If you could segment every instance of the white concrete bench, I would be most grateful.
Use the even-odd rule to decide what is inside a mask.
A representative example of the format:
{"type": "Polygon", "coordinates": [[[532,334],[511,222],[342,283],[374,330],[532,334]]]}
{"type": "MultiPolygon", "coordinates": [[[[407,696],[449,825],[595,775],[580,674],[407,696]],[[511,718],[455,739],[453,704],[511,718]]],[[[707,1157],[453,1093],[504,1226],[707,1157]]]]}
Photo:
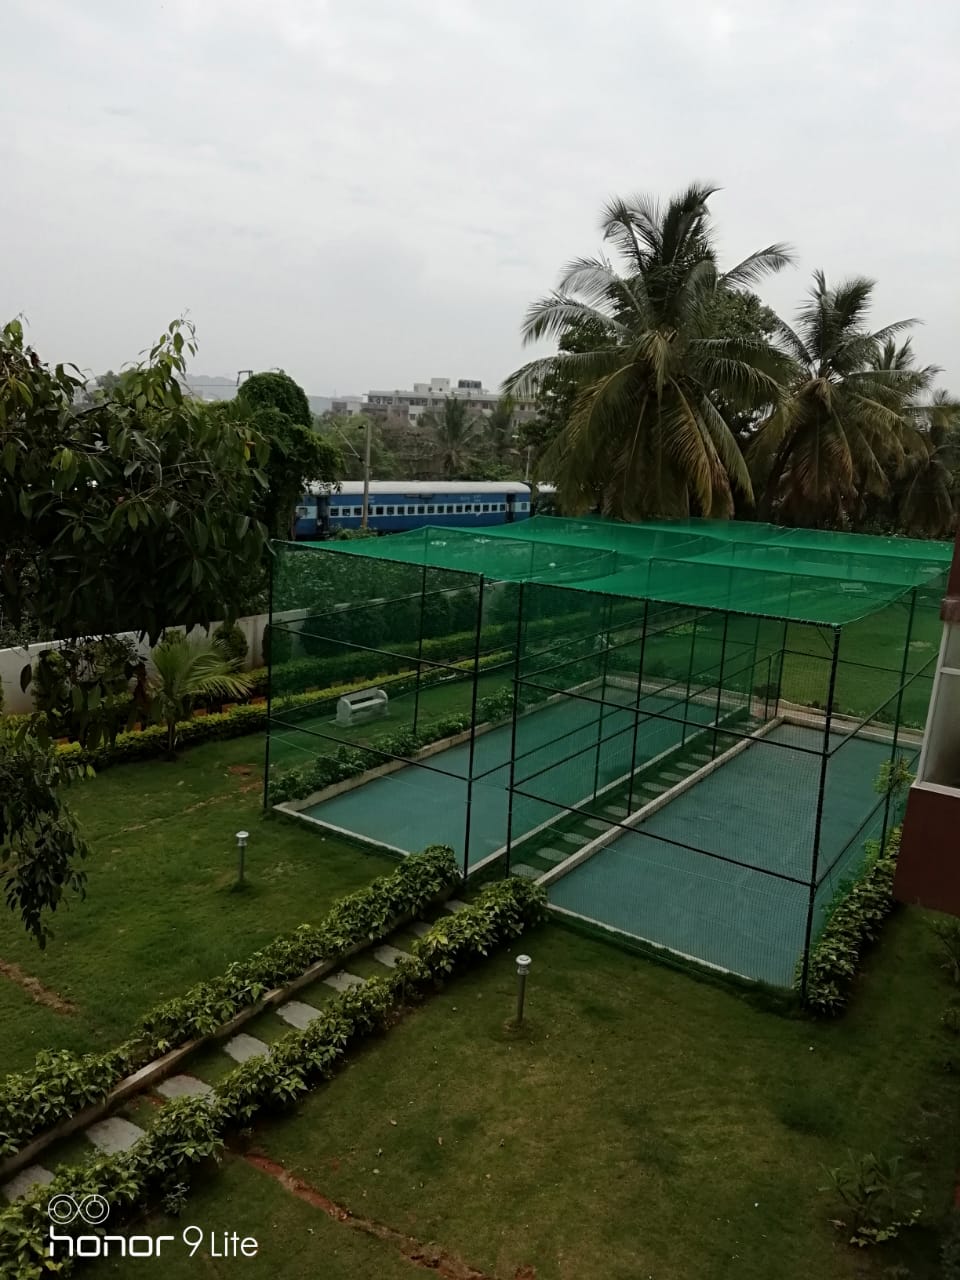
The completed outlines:
{"type": "Polygon", "coordinates": [[[348,726],[387,716],[389,707],[388,694],[381,688],[372,688],[343,695],[338,699],[336,721],[337,725],[348,726]]]}

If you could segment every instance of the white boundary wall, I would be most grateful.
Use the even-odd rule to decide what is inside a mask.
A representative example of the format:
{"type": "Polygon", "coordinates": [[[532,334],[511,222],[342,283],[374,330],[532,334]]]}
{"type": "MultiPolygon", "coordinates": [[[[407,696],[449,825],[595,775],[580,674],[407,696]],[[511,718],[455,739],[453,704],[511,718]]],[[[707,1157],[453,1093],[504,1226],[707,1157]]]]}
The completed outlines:
{"type": "MultiPolygon", "coordinates": [[[[32,644],[25,648],[0,649],[0,679],[3,689],[3,712],[7,714],[29,713],[34,710],[30,686],[24,692],[20,685],[20,673],[28,663],[32,666],[38,654],[43,651],[61,646],[62,641],[47,641],[32,644]]],[[[243,668],[251,669],[262,665],[262,642],[264,629],[268,621],[268,614],[258,614],[237,619],[237,624],[247,640],[248,652],[243,668]]],[[[207,634],[207,629],[198,625],[188,634],[196,639],[207,634]]],[[[153,649],[145,639],[139,646],[141,652],[149,656],[153,649]]],[[[137,642],[138,638],[135,632],[122,633],[137,642]]],[[[210,634],[219,626],[220,622],[212,622],[210,626],[210,634]]]]}

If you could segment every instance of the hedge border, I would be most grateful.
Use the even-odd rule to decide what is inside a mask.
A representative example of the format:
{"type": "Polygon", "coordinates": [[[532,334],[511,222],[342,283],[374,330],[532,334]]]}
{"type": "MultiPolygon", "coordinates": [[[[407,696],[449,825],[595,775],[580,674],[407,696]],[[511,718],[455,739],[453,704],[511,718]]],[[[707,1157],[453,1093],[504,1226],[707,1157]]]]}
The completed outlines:
{"type": "MultiPolygon", "coordinates": [[[[834,909],[818,940],[809,953],[805,1007],[815,1015],[835,1016],[842,1012],[849,1001],[862,958],[870,946],[879,936],[884,923],[895,906],[893,891],[902,828],[898,826],[891,830],[883,851],[876,840],[866,842],[866,869],[834,909]]],[[[798,967],[797,986],[800,982],[801,961],[798,967]]]]}
{"type": "Polygon", "coordinates": [[[368,943],[390,931],[398,919],[417,914],[461,882],[453,851],[444,846],[431,846],[419,854],[408,857],[389,874],[375,878],[368,886],[340,899],[318,926],[304,925],[277,938],[242,961],[232,962],[221,975],[195,985],[182,996],[164,1002],[146,1013],[127,1042],[100,1054],[75,1055],[69,1051],[41,1051],[32,1070],[8,1075],[0,1085],[0,1156],[7,1158],[3,1173],[10,1173],[24,1147],[77,1112],[100,1103],[124,1078],[185,1042],[211,1036],[242,1011],[259,1003],[268,992],[291,981],[322,960],[339,960],[357,943],[368,943]]]}
{"type": "Polygon", "coordinates": [[[482,889],[475,902],[436,924],[389,976],[373,978],[333,999],[304,1031],[290,1031],[272,1045],[270,1055],[249,1059],[220,1080],[211,1095],[167,1101],[151,1128],[128,1151],[59,1170],[51,1184],[37,1188],[0,1214],[0,1229],[16,1251],[16,1280],[40,1280],[53,1272],[62,1276],[75,1269],[70,1259],[48,1257],[48,1202],[56,1194],[105,1196],[113,1210],[110,1234],[136,1211],[147,1207],[202,1162],[218,1155],[229,1131],[271,1111],[282,1112],[316,1085],[332,1077],[353,1044],[373,1032],[385,1029],[397,1005],[425,994],[457,969],[515,937],[545,917],[545,894],[535,883],[510,876],[482,889]]]}

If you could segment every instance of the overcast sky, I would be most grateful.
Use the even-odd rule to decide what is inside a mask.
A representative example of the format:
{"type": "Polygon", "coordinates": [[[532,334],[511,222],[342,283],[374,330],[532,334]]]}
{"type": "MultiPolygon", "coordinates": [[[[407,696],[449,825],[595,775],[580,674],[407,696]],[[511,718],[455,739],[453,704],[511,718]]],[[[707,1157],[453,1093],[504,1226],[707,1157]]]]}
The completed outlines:
{"type": "Polygon", "coordinates": [[[762,290],[767,301],[789,315],[818,265],[832,278],[858,272],[878,279],[876,322],[915,315],[926,321],[916,340],[923,360],[943,365],[960,393],[958,276],[960,7],[955,0],[804,0],[681,0],[270,0],[3,0],[0,45],[0,320],[22,311],[41,354],[98,372],[135,357],[173,316],[187,310],[199,328],[198,372],[233,375],[240,368],[284,367],[312,393],[357,392],[439,376],[482,378],[491,387],[525,358],[517,334],[527,302],[550,288],[567,258],[596,251],[598,213],[610,194],[669,193],[698,177],[723,186],[713,203],[727,262],[779,238],[796,245],[800,264],[762,290]]]}

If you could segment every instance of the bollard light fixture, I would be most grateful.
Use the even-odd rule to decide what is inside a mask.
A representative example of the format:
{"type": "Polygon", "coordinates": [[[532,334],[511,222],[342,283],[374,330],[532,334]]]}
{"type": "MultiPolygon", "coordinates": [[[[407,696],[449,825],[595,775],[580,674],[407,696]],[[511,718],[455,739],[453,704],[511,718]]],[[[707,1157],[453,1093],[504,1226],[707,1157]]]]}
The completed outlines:
{"type": "Polygon", "coordinates": [[[243,830],[236,832],[236,836],[238,855],[238,885],[244,884],[245,857],[245,850],[249,836],[248,831],[243,830]]]}
{"type": "Polygon", "coordinates": [[[532,964],[532,958],[524,953],[516,957],[518,983],[517,992],[517,1006],[516,1022],[519,1026],[523,1021],[526,979],[532,964]]]}

